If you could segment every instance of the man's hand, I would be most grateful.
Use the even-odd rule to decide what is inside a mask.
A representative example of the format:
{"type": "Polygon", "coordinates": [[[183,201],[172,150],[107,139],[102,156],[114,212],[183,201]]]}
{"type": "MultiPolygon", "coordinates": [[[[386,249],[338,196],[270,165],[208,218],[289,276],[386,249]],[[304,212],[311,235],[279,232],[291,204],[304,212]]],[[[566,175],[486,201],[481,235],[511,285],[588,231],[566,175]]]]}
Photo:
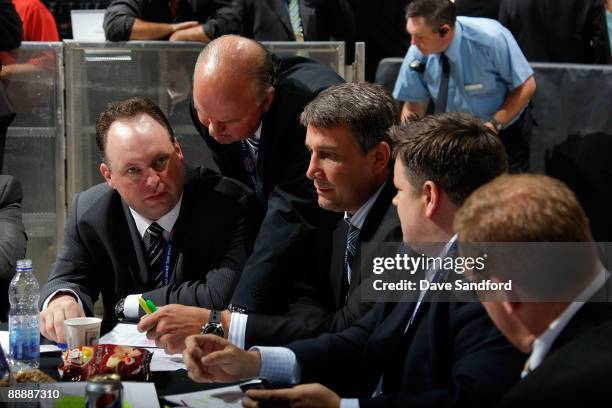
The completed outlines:
{"type": "Polygon", "coordinates": [[[74,296],[66,294],[59,294],[52,299],[48,304],[47,308],[41,312],[39,321],[40,331],[43,336],[58,343],[66,343],[66,338],[65,331],[64,320],[76,317],[84,317],[85,315],[83,308],[78,303],[74,296]]]}
{"type": "Polygon", "coordinates": [[[484,123],[484,126],[491,130],[493,133],[493,134],[498,136],[499,134],[498,130],[496,128],[493,124],[493,123],[489,121],[489,122],[484,123]]]}
{"type": "Polygon", "coordinates": [[[253,408],[260,406],[287,406],[305,408],[311,407],[322,408],[338,408],[340,405],[340,398],[336,393],[320,384],[319,383],[299,385],[292,388],[273,390],[248,390],[245,398],[242,403],[244,407],[253,408]]]}
{"type": "Polygon", "coordinates": [[[208,309],[187,306],[175,304],[164,306],[160,306],[153,314],[143,316],[138,324],[137,329],[141,332],[146,332],[147,338],[155,341],[157,346],[164,348],[167,354],[181,353],[184,350],[186,337],[192,335],[200,333],[203,325],[208,321],[210,312],[208,309]]]}
{"type": "Polygon", "coordinates": [[[259,352],[255,351],[244,351],[234,346],[223,338],[211,334],[190,336],[186,340],[186,348],[182,355],[187,368],[189,377],[198,382],[228,382],[257,376],[260,370],[261,360],[259,352]]]}
{"type": "Polygon", "coordinates": [[[169,41],[187,41],[206,42],[210,42],[210,40],[203,30],[202,26],[198,24],[197,26],[181,29],[175,32],[169,37],[169,41]]]}

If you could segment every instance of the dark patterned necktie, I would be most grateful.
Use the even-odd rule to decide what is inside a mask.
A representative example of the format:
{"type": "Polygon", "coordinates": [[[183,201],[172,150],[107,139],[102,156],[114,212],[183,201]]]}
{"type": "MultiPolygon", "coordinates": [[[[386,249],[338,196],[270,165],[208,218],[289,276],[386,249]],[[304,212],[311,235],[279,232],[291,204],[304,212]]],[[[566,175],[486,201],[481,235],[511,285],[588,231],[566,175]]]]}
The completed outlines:
{"type": "Polygon", "coordinates": [[[154,221],[147,229],[143,237],[148,259],[150,273],[152,274],[154,283],[156,288],[160,288],[166,284],[163,271],[164,257],[165,241],[162,234],[163,228],[154,221]]]}
{"type": "Polygon", "coordinates": [[[447,106],[448,92],[448,88],[450,72],[450,66],[448,58],[443,52],[440,56],[440,59],[442,67],[442,74],[438,97],[436,101],[434,109],[434,113],[441,113],[446,111],[447,106]]]}
{"type": "Polygon", "coordinates": [[[349,223],[349,228],[346,239],[344,262],[344,273],[343,292],[345,303],[348,295],[348,290],[350,286],[352,275],[351,265],[356,252],[356,248],[360,232],[359,228],[356,227],[349,223]]]}

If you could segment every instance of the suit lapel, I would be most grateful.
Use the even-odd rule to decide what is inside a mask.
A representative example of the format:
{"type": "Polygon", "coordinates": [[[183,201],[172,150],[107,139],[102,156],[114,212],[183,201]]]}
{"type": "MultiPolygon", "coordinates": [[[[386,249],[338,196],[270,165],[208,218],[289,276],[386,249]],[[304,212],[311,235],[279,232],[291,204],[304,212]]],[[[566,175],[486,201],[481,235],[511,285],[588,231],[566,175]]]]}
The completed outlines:
{"type": "MultiPolygon", "coordinates": [[[[174,266],[170,280],[172,282],[185,281],[184,272],[183,268],[176,264],[179,257],[183,250],[185,237],[189,235],[191,225],[188,224],[187,220],[194,220],[190,215],[195,210],[196,192],[193,187],[198,178],[197,170],[186,167],[184,169],[184,184],[183,195],[179,215],[173,229],[173,233],[172,240],[173,250],[171,262],[174,266]]],[[[199,208],[198,211],[206,211],[206,208],[199,208]]],[[[198,238],[191,236],[192,240],[198,238]]],[[[207,201],[203,200],[204,204],[207,201]]]]}
{"type": "Polygon", "coordinates": [[[359,236],[355,254],[351,267],[352,277],[349,292],[350,293],[361,284],[362,279],[361,272],[361,267],[362,243],[369,242],[373,237],[380,227],[388,211],[393,197],[396,191],[390,178],[385,183],[385,184],[363,223],[359,236]]]}
{"type": "Polygon", "coordinates": [[[270,7],[278,17],[284,27],[293,38],[295,35],[292,28],[285,0],[267,0],[270,7]]]}
{"type": "Polygon", "coordinates": [[[344,261],[346,236],[348,231],[348,224],[341,218],[333,232],[332,251],[330,269],[330,279],[331,287],[334,288],[334,300],[337,309],[344,303],[344,299],[342,299],[342,290],[344,282],[344,261]]]}

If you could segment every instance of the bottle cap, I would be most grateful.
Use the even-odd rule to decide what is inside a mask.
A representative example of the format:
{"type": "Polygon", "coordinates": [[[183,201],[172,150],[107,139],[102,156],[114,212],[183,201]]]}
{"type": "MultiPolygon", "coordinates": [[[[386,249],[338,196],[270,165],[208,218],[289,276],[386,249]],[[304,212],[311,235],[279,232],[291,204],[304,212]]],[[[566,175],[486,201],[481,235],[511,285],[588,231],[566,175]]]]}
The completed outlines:
{"type": "Polygon", "coordinates": [[[32,270],[32,261],[29,259],[19,259],[21,260],[17,260],[16,267],[16,271],[32,270]]]}

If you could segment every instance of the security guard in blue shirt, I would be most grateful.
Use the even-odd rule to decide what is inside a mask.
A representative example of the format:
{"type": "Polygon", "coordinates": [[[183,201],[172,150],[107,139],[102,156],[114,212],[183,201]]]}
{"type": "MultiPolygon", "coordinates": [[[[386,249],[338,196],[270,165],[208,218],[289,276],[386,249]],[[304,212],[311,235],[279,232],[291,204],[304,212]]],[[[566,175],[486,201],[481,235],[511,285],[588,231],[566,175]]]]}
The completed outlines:
{"type": "Polygon", "coordinates": [[[407,30],[412,36],[412,44],[403,62],[394,90],[394,98],[404,101],[402,116],[404,120],[426,114],[430,100],[434,102],[434,112],[457,111],[472,113],[485,121],[487,126],[500,136],[507,150],[511,172],[527,171],[529,162],[529,139],[533,122],[529,105],[536,88],[533,72],[511,33],[495,20],[480,18],[456,17],[455,4],[448,0],[415,0],[406,8],[407,30]]]}

